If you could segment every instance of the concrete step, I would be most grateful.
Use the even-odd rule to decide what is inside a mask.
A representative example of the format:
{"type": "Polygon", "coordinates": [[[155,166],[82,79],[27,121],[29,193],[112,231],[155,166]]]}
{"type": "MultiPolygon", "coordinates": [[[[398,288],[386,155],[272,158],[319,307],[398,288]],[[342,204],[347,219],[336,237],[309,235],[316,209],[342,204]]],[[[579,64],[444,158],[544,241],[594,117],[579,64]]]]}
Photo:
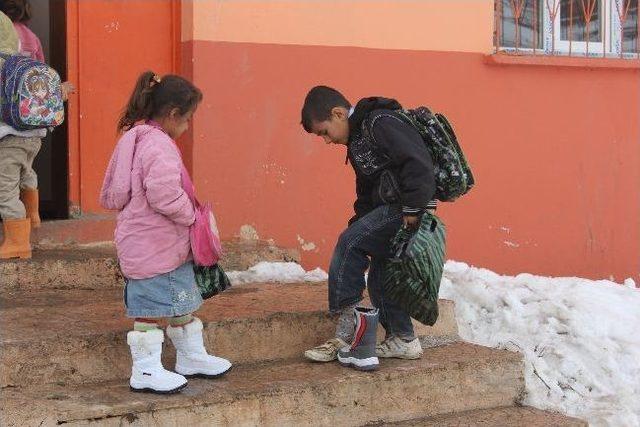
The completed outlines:
{"type": "MultiPolygon", "coordinates": [[[[114,246],[107,244],[35,250],[31,260],[12,260],[0,261],[0,289],[40,290],[45,289],[92,289],[121,288],[123,284],[119,269],[114,246]]],[[[227,271],[236,270],[245,270],[261,261],[290,261],[299,262],[300,256],[297,250],[280,248],[269,242],[252,240],[231,240],[223,243],[225,254],[221,264],[227,271]]]]}
{"type": "Polygon", "coordinates": [[[114,233],[116,222],[116,215],[113,213],[97,214],[84,215],[77,219],[43,221],[41,227],[32,231],[31,238],[31,242],[35,247],[44,248],[84,244],[89,244],[97,242],[104,242],[113,240],[114,233]]]}
{"type": "Polygon", "coordinates": [[[297,360],[238,367],[220,380],[191,380],[187,389],[178,395],[160,396],[129,392],[126,382],[68,387],[53,385],[32,387],[28,389],[5,389],[2,393],[1,425],[6,426],[51,426],[64,424],[70,426],[238,426],[358,426],[376,421],[389,422],[428,417],[446,413],[515,405],[524,389],[521,359],[517,353],[489,349],[464,343],[456,343],[427,350],[420,361],[383,360],[379,371],[364,373],[341,367],[338,363],[318,364],[297,360]]]}
{"type": "MultiPolygon", "coordinates": [[[[103,289],[99,290],[44,291],[37,292],[0,291],[0,346],[0,386],[5,387],[52,383],[67,384],[92,383],[127,378],[130,373],[130,357],[125,334],[131,328],[133,322],[125,317],[121,289],[103,289]]],[[[326,283],[303,284],[250,284],[237,286],[228,291],[205,302],[197,314],[205,325],[205,341],[208,348],[238,364],[297,357],[305,350],[319,344],[333,335],[336,322],[327,314],[326,283]]],[[[457,340],[457,330],[452,302],[442,300],[440,304],[440,318],[432,328],[416,323],[418,335],[422,335],[426,346],[457,340]]],[[[167,341],[165,349],[166,363],[170,363],[174,355],[174,348],[167,341]]]]}
{"type": "Polygon", "coordinates": [[[450,414],[446,414],[433,417],[391,423],[385,422],[376,422],[367,424],[366,427],[473,427],[477,426],[488,427],[547,427],[551,426],[558,427],[588,427],[588,422],[579,419],[565,416],[557,413],[544,411],[529,407],[511,406],[487,409],[481,409],[450,414]]]}

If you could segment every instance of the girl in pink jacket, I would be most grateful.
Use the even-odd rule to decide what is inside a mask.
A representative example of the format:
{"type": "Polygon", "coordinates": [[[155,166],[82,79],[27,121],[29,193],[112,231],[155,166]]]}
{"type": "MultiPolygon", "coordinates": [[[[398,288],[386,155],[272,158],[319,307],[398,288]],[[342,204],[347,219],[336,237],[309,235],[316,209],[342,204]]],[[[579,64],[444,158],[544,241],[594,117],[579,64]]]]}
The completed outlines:
{"type": "Polygon", "coordinates": [[[119,211],[115,235],[118,257],[125,279],[124,300],[128,317],[135,318],[133,330],[128,333],[127,340],[131,350],[133,362],[130,384],[132,390],[165,393],[177,392],[187,385],[186,377],[197,376],[210,378],[221,376],[232,367],[229,361],[208,354],[203,344],[202,322],[192,314],[203,302],[196,284],[190,246],[189,229],[195,218],[194,207],[184,190],[181,177],[184,167],[179,150],[174,140],[187,130],[192,116],[202,98],[202,93],[190,82],[178,76],[168,75],[161,79],[150,70],[140,76],[117,128],[124,132],[116,147],[107,170],[100,197],[102,207],[119,211]],[[175,373],[164,369],[160,360],[164,335],[158,324],[160,318],[168,318],[167,334],[177,349],[175,373]]]}

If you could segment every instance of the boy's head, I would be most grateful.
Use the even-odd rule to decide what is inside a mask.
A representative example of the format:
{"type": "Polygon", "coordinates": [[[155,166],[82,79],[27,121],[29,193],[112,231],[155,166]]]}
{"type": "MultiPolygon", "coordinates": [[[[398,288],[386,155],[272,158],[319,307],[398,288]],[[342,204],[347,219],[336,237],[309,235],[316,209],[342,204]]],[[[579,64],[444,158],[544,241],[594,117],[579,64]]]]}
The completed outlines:
{"type": "Polygon", "coordinates": [[[346,145],[349,137],[349,125],[348,118],[351,105],[347,99],[338,91],[329,87],[323,86],[316,86],[310,90],[305,99],[301,114],[302,118],[301,123],[306,131],[317,135],[323,137],[326,143],[342,144],[346,145]]]}

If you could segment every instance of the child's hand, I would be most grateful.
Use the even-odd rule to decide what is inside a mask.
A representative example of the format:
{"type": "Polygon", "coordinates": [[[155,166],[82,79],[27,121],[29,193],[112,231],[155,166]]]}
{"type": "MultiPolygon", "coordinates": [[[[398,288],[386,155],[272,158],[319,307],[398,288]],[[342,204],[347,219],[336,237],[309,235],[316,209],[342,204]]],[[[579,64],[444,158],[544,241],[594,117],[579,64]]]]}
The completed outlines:
{"type": "Polygon", "coordinates": [[[421,217],[419,216],[403,216],[403,219],[404,227],[409,230],[413,231],[419,228],[421,217]]]}
{"type": "Polygon", "coordinates": [[[69,95],[74,94],[76,90],[75,86],[70,82],[66,81],[68,82],[63,82],[61,85],[62,97],[64,101],[68,100],[69,95]]]}

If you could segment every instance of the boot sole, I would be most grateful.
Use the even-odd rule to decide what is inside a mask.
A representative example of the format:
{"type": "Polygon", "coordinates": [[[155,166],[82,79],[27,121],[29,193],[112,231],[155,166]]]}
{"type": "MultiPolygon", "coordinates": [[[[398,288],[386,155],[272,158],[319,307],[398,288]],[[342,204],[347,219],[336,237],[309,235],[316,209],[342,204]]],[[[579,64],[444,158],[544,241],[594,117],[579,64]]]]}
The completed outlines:
{"type": "Polygon", "coordinates": [[[0,255],[0,259],[17,259],[15,258],[24,259],[28,259],[32,258],[32,252],[30,251],[20,251],[18,252],[13,252],[0,255]]]}
{"type": "Polygon", "coordinates": [[[186,375],[182,374],[185,378],[190,379],[214,379],[219,378],[224,376],[232,370],[233,366],[230,367],[230,368],[223,372],[219,374],[214,375],[200,374],[194,374],[186,375]]]}
{"type": "Polygon", "coordinates": [[[358,371],[369,372],[377,370],[380,366],[378,365],[358,366],[358,365],[352,363],[348,363],[339,361],[339,363],[341,366],[350,368],[358,370],[358,371]]]}
{"type": "Polygon", "coordinates": [[[397,355],[391,355],[389,356],[377,354],[376,356],[379,358],[393,358],[407,360],[417,360],[421,358],[423,354],[415,355],[417,356],[397,355]]]}
{"type": "Polygon", "coordinates": [[[368,362],[370,363],[359,365],[357,361],[362,362],[367,359],[358,359],[351,357],[342,358],[338,354],[338,361],[342,366],[351,368],[362,371],[373,371],[378,369],[379,365],[377,357],[372,357],[368,359],[375,359],[368,362]]]}
{"type": "Polygon", "coordinates": [[[132,392],[143,393],[159,394],[163,395],[174,394],[182,390],[187,387],[188,383],[186,383],[174,389],[165,391],[161,391],[150,388],[144,388],[140,389],[134,388],[130,386],[130,389],[132,392]]]}

